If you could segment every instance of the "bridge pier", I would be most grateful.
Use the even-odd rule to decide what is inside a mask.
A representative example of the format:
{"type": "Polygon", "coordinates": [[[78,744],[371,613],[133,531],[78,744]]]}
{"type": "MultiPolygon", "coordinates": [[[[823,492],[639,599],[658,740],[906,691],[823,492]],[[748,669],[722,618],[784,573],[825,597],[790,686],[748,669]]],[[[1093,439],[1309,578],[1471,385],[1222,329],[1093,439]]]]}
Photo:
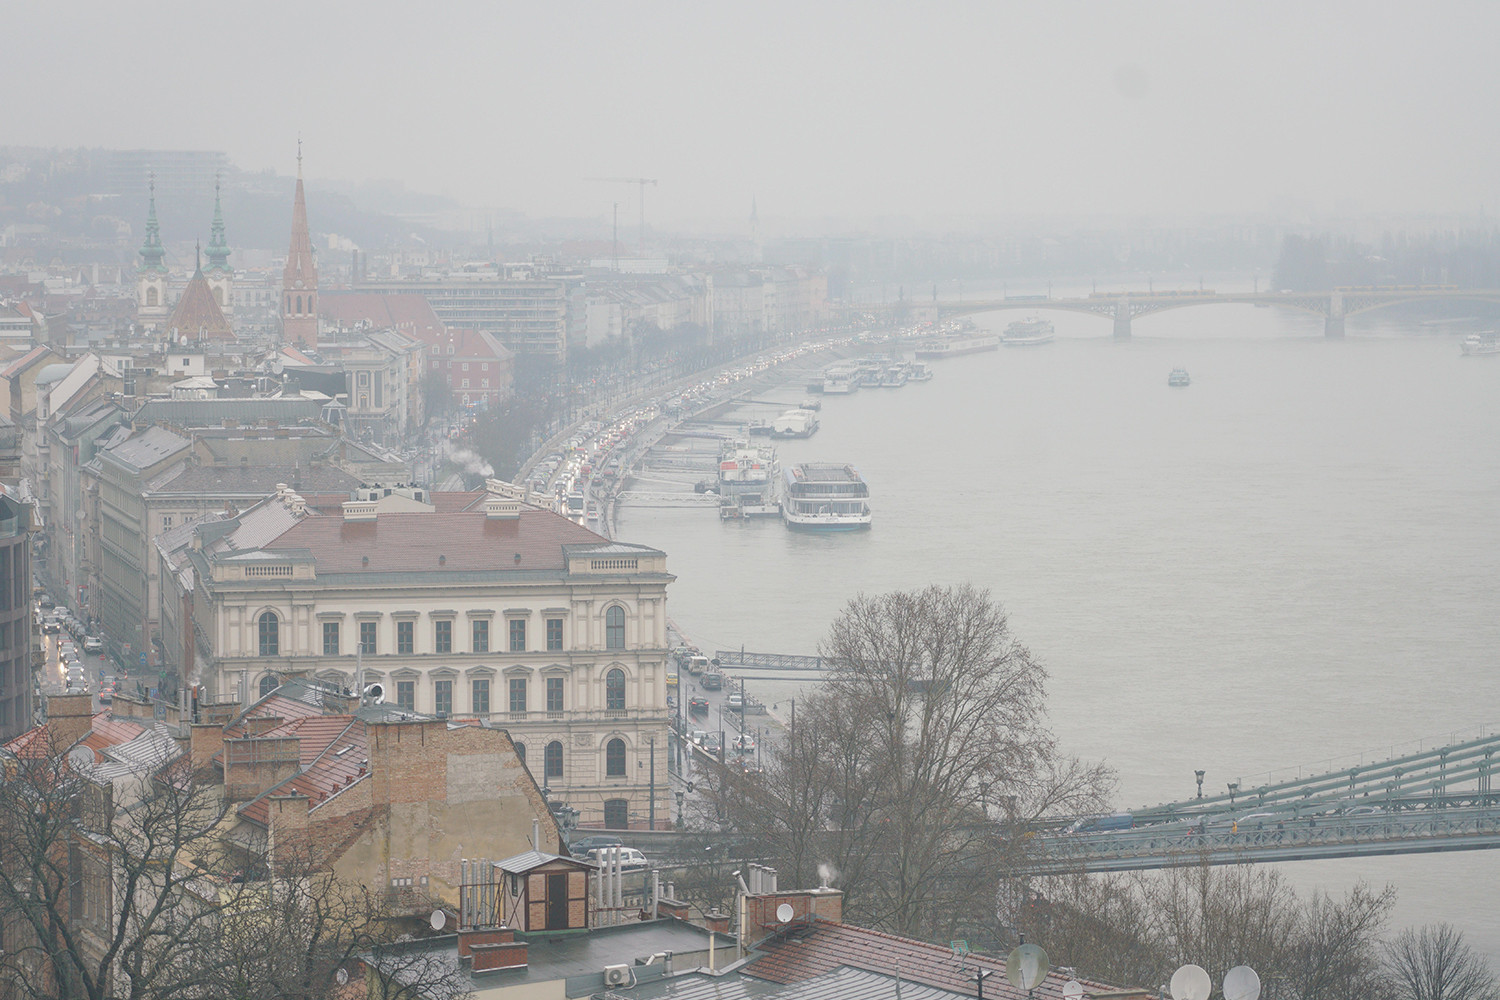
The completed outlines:
{"type": "Polygon", "coordinates": [[[1345,322],[1342,293],[1335,292],[1330,296],[1329,307],[1325,319],[1325,339],[1343,339],[1345,332],[1345,322]]]}
{"type": "Polygon", "coordinates": [[[1113,334],[1115,339],[1129,339],[1131,335],[1131,315],[1128,297],[1121,296],[1115,303],[1113,334]]]}

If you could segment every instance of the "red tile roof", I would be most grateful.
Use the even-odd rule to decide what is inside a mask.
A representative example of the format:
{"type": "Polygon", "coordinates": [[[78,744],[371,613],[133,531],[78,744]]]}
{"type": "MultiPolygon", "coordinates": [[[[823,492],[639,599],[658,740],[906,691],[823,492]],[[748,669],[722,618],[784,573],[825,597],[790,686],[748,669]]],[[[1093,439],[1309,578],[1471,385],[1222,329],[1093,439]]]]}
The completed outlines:
{"type": "Polygon", "coordinates": [[[94,715],[90,732],[83,737],[79,744],[87,747],[94,752],[96,763],[101,763],[106,759],[102,751],[130,741],[144,732],[146,727],[134,719],[115,719],[107,711],[94,715]]]}
{"type": "Polygon", "coordinates": [[[166,324],[167,331],[176,330],[184,341],[210,340],[232,341],[236,338],[200,269],[189,282],[166,324]]]}
{"type": "Polygon", "coordinates": [[[310,800],[309,807],[315,809],[333,795],[348,787],[367,773],[368,741],[364,723],[347,714],[302,718],[264,734],[277,737],[297,736],[303,766],[301,773],[283,782],[240,808],[239,815],[263,826],[269,821],[269,797],[302,794],[310,800]]]}
{"type": "MultiPolygon", "coordinates": [[[[816,922],[811,932],[799,940],[769,941],[758,947],[762,955],[744,968],[745,974],[777,983],[800,982],[845,966],[888,974],[899,974],[902,979],[964,994],[974,991],[974,971],[980,967],[998,973],[985,981],[985,996],[1023,1000],[1029,995],[1013,988],[1004,977],[1006,963],[1002,960],[972,954],[959,959],[950,948],[841,923],[816,922]]],[[[1070,978],[1052,973],[1030,995],[1035,1000],[1061,1000],[1063,986],[1070,978]]],[[[1114,991],[1115,987],[1082,981],[1089,993],[1114,991]]]]}
{"type": "Polygon", "coordinates": [[[432,309],[426,298],[416,293],[388,294],[353,291],[324,291],[319,301],[318,313],[321,318],[338,323],[353,324],[366,319],[378,327],[391,327],[429,343],[446,331],[445,326],[432,309]]]}
{"type": "Polygon", "coordinates": [[[606,539],[557,514],[541,510],[523,510],[517,519],[490,519],[480,510],[457,512],[382,513],[376,520],[347,522],[338,516],[306,517],[263,547],[268,551],[304,548],[312,552],[319,573],[362,573],[428,571],[559,570],[564,569],[563,545],[607,543],[606,539]]]}

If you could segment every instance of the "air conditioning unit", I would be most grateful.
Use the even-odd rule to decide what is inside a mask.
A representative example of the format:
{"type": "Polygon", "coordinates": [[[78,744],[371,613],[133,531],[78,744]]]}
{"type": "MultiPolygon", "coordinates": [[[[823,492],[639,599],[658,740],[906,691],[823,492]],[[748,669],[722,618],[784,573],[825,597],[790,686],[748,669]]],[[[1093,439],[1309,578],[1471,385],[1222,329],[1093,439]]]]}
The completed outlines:
{"type": "Polygon", "coordinates": [[[631,971],[629,965],[623,964],[609,965],[604,968],[604,981],[606,986],[628,986],[631,979],[631,971]]]}

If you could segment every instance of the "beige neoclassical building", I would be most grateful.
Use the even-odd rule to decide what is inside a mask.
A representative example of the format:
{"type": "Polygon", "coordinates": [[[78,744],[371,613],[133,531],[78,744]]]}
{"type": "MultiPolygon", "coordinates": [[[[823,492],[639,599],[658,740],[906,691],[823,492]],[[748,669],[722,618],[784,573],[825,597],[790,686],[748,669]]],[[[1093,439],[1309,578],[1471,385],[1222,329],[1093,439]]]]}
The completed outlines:
{"type": "Polygon", "coordinates": [[[164,579],[178,584],[163,590],[163,627],[178,634],[184,674],[206,698],[251,703],[289,677],[304,676],[379,692],[386,704],[459,722],[473,720],[508,730],[536,779],[579,813],[579,825],[622,828],[667,825],[666,586],[672,581],[661,550],[609,541],[555,513],[485,492],[432,493],[420,488],[376,489],[341,495],[301,497],[287,489],[241,513],[213,515],[169,536],[158,546],[164,579]]]}

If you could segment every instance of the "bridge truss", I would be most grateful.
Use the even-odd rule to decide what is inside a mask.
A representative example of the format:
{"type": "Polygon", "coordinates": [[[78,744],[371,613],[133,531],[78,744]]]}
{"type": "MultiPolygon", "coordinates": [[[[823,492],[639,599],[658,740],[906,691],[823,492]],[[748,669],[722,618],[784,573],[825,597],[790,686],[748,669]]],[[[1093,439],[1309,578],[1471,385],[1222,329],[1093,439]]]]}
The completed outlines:
{"type": "Polygon", "coordinates": [[[1237,783],[1226,793],[1159,805],[1132,813],[1130,829],[1091,833],[1054,832],[1041,837],[1033,874],[1087,871],[1122,871],[1185,866],[1489,849],[1500,847],[1500,796],[1493,788],[1500,736],[1488,736],[1291,780],[1243,788],[1237,783]]]}

